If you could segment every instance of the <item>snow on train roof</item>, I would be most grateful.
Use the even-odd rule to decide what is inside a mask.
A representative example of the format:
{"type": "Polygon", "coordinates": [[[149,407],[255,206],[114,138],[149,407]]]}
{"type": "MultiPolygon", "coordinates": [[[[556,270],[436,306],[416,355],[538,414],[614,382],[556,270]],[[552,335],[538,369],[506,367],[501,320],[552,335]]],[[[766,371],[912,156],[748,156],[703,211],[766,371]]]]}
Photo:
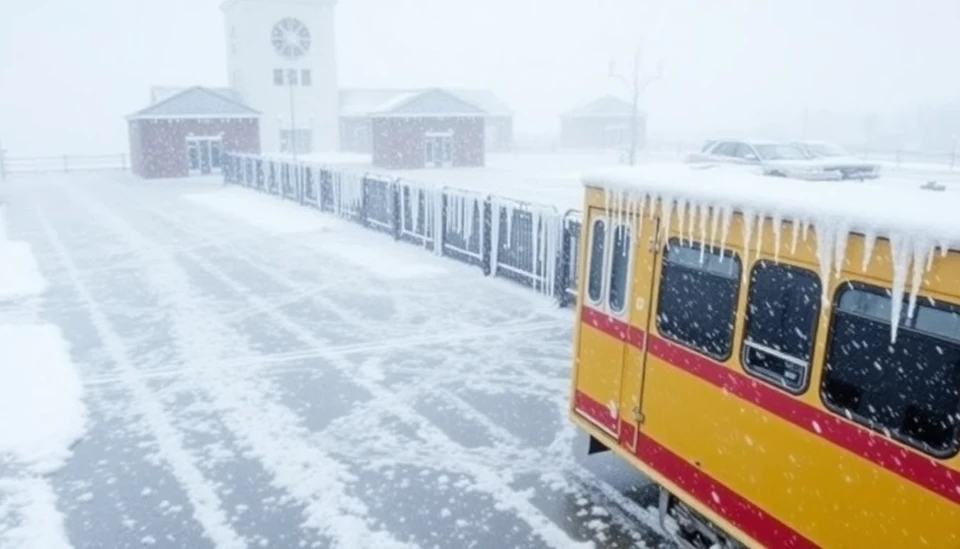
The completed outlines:
{"type": "MultiPolygon", "coordinates": [[[[673,164],[603,169],[584,175],[584,185],[605,189],[607,202],[632,215],[644,215],[657,199],[667,227],[671,227],[670,216],[680,216],[679,226],[690,232],[699,227],[701,239],[722,246],[734,211],[740,212],[746,220],[742,225],[745,254],[753,254],[760,232],[758,225],[764,217],[772,217],[775,232],[781,230],[780,220],[793,220],[793,247],[800,232],[806,240],[806,227],[814,227],[821,278],[827,280],[844,265],[848,235],[852,232],[862,233],[866,239],[862,270],[866,270],[872,258],[876,239],[881,237],[890,240],[893,265],[891,321],[891,340],[895,342],[905,295],[909,287],[907,318],[912,318],[923,277],[931,269],[937,250],[942,255],[949,249],[960,250],[960,194],[950,191],[940,192],[922,189],[916,181],[881,180],[869,182],[847,181],[810,181],[764,176],[749,168],[699,167],[673,164]]],[[[823,284],[825,306],[829,304],[828,285],[823,284]]]]}
{"type": "Polygon", "coordinates": [[[712,205],[786,219],[831,221],[852,231],[867,233],[874,232],[882,236],[903,232],[960,248],[960,193],[949,191],[939,192],[922,189],[916,180],[883,179],[874,181],[811,181],[765,176],[749,168],[713,167],[696,167],[674,164],[653,164],[633,168],[623,167],[596,170],[585,175],[583,181],[585,185],[609,189],[615,193],[644,194],[712,205]]]}

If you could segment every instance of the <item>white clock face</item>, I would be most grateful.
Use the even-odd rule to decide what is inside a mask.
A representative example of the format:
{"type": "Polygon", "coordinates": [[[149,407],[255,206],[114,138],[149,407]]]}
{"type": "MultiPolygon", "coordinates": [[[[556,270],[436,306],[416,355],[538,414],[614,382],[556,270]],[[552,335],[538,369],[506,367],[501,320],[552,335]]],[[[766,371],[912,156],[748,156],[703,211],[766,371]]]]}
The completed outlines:
{"type": "Polygon", "coordinates": [[[275,50],[279,56],[291,60],[300,58],[308,52],[311,44],[311,35],[309,30],[306,25],[299,20],[294,18],[284,18],[277,23],[273,28],[271,35],[271,41],[275,50]]]}

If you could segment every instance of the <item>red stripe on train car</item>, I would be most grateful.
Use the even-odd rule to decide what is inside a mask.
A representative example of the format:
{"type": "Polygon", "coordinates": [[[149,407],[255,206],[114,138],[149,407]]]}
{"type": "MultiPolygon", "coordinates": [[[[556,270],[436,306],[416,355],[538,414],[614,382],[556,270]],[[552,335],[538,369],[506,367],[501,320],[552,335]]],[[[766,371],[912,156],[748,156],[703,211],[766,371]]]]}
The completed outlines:
{"type": "Polygon", "coordinates": [[[575,409],[587,418],[608,430],[612,433],[617,433],[617,429],[619,422],[617,415],[612,414],[610,408],[591,398],[581,391],[577,390],[575,394],[575,400],[574,405],[575,409]]]}
{"type": "Polygon", "coordinates": [[[639,349],[643,349],[644,341],[644,331],[632,325],[625,321],[588,307],[583,307],[581,311],[581,322],[589,325],[604,333],[629,344],[639,349]]]}
{"type": "MultiPolygon", "coordinates": [[[[798,400],[772,387],[738,372],[675,343],[650,334],[647,342],[648,352],[667,363],[716,386],[771,413],[803,429],[937,494],[956,504],[960,504],[960,471],[952,469],[935,459],[906,449],[884,436],[849,422],[842,418],[798,400]]],[[[641,343],[644,339],[642,330],[632,327],[641,334],[637,338],[641,343]]],[[[591,317],[604,315],[593,310],[591,317]]]]}

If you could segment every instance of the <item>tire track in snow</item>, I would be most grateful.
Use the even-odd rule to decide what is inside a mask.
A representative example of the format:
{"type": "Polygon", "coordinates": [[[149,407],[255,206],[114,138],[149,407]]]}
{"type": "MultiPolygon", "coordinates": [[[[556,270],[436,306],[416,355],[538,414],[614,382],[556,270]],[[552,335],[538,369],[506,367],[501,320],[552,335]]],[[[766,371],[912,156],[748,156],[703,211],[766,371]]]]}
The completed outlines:
{"type": "Polygon", "coordinates": [[[371,530],[366,520],[367,508],[363,502],[347,493],[347,486],[353,479],[346,466],[330,457],[314,443],[298,417],[289,409],[266,398],[258,386],[263,380],[242,378],[237,370],[215,367],[221,360],[218,351],[224,348],[237,349],[237,338],[193,294],[189,277],[162,246],[158,246],[98,199],[62,186],[64,193],[70,195],[73,202],[96,214],[93,218],[106,225],[142,257],[146,281],[175,319],[175,340],[184,359],[186,378],[194,389],[207,393],[227,428],[241,441],[272,475],[275,483],[307,508],[305,525],[330,537],[336,547],[347,549],[366,547],[388,549],[416,549],[416,545],[399,541],[387,532],[371,530]]]}
{"type": "Polygon", "coordinates": [[[156,441],[160,454],[182,486],[193,508],[193,516],[203,528],[205,535],[221,549],[239,549],[247,547],[246,543],[230,526],[221,504],[211,484],[194,464],[195,458],[184,447],[182,434],[173,427],[161,405],[140,378],[132,363],[122,340],[84,282],[71,253],[67,250],[58,234],[42,211],[38,211],[39,220],[48,241],[55,250],[80,300],[84,305],[92,323],[109,357],[119,371],[124,385],[142,409],[143,417],[156,441]]]}
{"type": "MultiPolygon", "coordinates": [[[[515,516],[528,525],[533,533],[549,546],[558,549],[574,547],[593,547],[592,543],[577,542],[529,501],[529,496],[513,489],[497,468],[477,463],[464,448],[450,439],[447,435],[390,390],[371,378],[353,377],[354,383],[368,391],[383,408],[406,423],[415,426],[421,434],[425,435],[434,447],[434,456],[443,456],[447,470],[464,473],[473,478],[473,489],[485,493],[494,499],[497,508],[501,510],[512,510],[515,516]]],[[[247,299],[250,304],[263,310],[268,318],[310,348],[320,348],[331,345],[328,341],[319,338],[287,314],[272,309],[266,301],[253,293],[241,283],[207,260],[191,253],[183,253],[193,262],[228,288],[247,299]]],[[[151,207],[145,207],[149,212],[164,221],[162,225],[166,231],[172,225],[181,229],[185,226],[197,226],[180,218],[175,219],[160,213],[151,207]]],[[[350,375],[355,373],[357,366],[342,356],[330,356],[331,363],[344,374],[350,375]]],[[[295,290],[297,286],[271,270],[274,280],[295,290]]],[[[258,265],[264,272],[268,270],[258,265]]]]}
{"type": "MultiPolygon", "coordinates": [[[[483,329],[401,338],[363,343],[257,356],[222,360],[217,364],[221,367],[246,367],[252,370],[271,370],[286,363],[315,358],[330,358],[334,356],[344,356],[361,353],[414,348],[431,344],[456,342],[475,339],[480,337],[502,335],[509,330],[509,334],[526,333],[534,333],[560,327],[559,323],[552,320],[534,324],[526,323],[483,329]]],[[[173,368],[156,369],[140,373],[142,379],[160,379],[174,377],[184,374],[187,370],[183,365],[173,368]]],[[[107,385],[122,381],[121,376],[108,375],[86,378],[83,383],[88,386],[107,385]]]]}

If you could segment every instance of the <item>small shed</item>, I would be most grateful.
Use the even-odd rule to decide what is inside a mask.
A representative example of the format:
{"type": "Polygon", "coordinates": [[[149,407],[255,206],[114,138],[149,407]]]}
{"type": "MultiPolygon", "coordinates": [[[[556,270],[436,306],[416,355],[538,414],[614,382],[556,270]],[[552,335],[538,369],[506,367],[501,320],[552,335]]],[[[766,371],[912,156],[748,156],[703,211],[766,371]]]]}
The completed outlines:
{"type": "Polygon", "coordinates": [[[170,178],[217,173],[221,170],[221,155],[224,151],[260,154],[259,112],[230,97],[207,88],[196,86],[174,93],[127,117],[132,172],[144,178],[170,178]]]}
{"type": "Polygon", "coordinates": [[[375,166],[392,169],[407,169],[484,166],[486,150],[485,135],[485,111],[455,95],[443,90],[435,89],[401,94],[381,105],[371,113],[372,129],[372,159],[375,166]]]}
{"type": "MultiPolygon", "coordinates": [[[[581,149],[629,149],[631,140],[631,127],[634,121],[632,104],[612,95],[607,95],[575,108],[563,114],[561,120],[561,144],[562,148],[581,149]]],[[[646,140],[646,121],[643,113],[637,113],[637,149],[644,148],[646,140]]]]}

